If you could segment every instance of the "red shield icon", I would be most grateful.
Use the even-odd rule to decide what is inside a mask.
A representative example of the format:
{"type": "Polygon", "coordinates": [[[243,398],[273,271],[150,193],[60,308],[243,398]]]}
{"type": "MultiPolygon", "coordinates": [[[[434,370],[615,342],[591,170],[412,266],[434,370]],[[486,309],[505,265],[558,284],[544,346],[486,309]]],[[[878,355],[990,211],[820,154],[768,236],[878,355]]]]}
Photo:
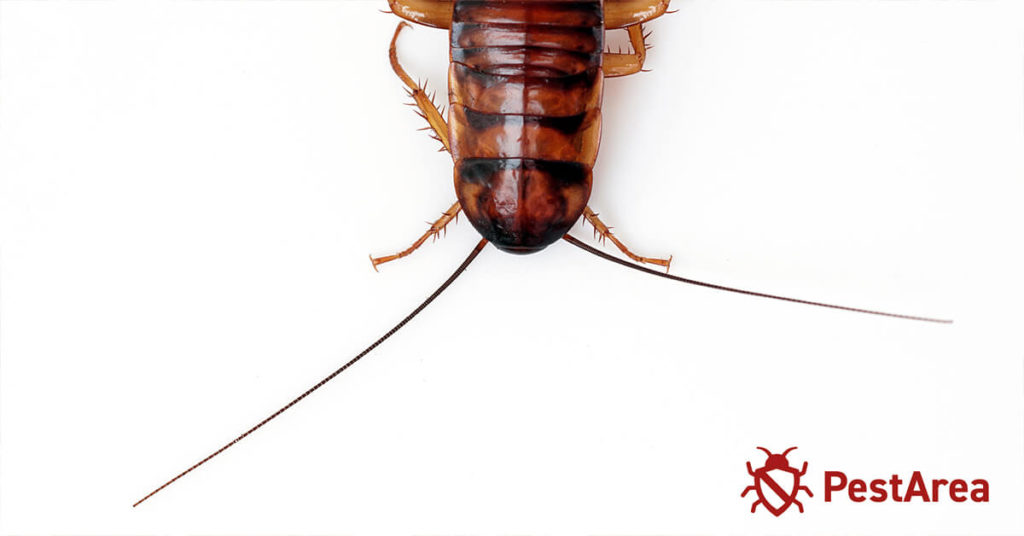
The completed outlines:
{"type": "Polygon", "coordinates": [[[804,491],[812,498],[813,494],[806,486],[800,485],[800,478],[806,473],[807,465],[806,460],[801,470],[797,470],[789,465],[786,455],[798,447],[792,447],[780,454],[774,454],[763,447],[756,447],[767,453],[768,457],[764,465],[756,470],[747,461],[747,469],[749,474],[754,477],[754,484],[749,486],[742,492],[741,497],[753,490],[758,494],[758,500],[752,504],[751,513],[755,512],[758,505],[762,505],[775,516],[779,516],[793,504],[797,505],[799,512],[803,514],[803,505],[796,497],[799,491],[804,491]]]}

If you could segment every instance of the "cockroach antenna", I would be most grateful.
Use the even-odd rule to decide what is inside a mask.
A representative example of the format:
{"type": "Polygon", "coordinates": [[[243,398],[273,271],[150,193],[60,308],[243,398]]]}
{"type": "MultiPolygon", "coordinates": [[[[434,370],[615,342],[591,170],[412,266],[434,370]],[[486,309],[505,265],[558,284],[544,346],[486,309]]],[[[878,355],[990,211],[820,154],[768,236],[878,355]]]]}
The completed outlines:
{"type": "Polygon", "coordinates": [[[665,278],[693,285],[730,292],[747,295],[827,308],[876,315],[911,320],[936,323],[951,324],[953,320],[924,317],[884,312],[798,299],[735,288],[685,278],[664,273],[636,264],[632,263],[599,250],[586,244],[567,234],[562,239],[590,253],[602,258],[633,269],[665,278]]]}
{"type": "Polygon", "coordinates": [[[462,274],[488,243],[487,239],[482,239],[458,268],[428,297],[418,306],[404,318],[382,336],[353,358],[294,399],[242,434],[149,493],[132,505],[134,508],[184,476],[196,469],[239,442],[283,413],[350,367],[398,331],[423,310],[443,292],[462,274]]]}

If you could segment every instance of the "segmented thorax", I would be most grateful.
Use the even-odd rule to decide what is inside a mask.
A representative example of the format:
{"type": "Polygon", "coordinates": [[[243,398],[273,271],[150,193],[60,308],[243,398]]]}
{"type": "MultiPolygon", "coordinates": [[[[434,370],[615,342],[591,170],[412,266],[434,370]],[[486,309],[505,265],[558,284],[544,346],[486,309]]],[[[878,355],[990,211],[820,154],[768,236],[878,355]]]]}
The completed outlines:
{"type": "Polygon", "coordinates": [[[451,33],[449,134],[455,165],[455,186],[463,209],[475,228],[496,246],[509,251],[524,253],[540,250],[563,235],[580,216],[590,195],[592,167],[596,158],[600,136],[602,82],[603,15],[601,0],[455,0],[451,33]]]}

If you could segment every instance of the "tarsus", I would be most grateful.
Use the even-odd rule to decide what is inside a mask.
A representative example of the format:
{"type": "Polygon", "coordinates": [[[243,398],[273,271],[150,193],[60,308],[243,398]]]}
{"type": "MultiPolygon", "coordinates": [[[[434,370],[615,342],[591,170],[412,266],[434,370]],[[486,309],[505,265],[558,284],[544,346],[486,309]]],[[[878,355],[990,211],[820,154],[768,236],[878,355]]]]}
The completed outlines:
{"type": "Polygon", "coordinates": [[[665,278],[693,285],[736,293],[753,296],[834,309],[904,319],[937,323],[952,324],[952,320],[916,316],[884,312],[831,304],[786,297],[735,288],[684,278],[664,273],[635,264],[619,258],[594,248],[567,234],[562,237],[563,239],[580,248],[602,258],[633,269],[665,278]]]}
{"type": "Polygon", "coordinates": [[[207,462],[242,440],[296,404],[353,365],[398,331],[431,303],[461,275],[487,244],[487,239],[479,241],[475,248],[447,280],[443,283],[425,300],[403,319],[382,336],[353,358],[300,395],[236,438],[154,490],[135,503],[133,507],[137,506],[184,476],[207,462]]]}

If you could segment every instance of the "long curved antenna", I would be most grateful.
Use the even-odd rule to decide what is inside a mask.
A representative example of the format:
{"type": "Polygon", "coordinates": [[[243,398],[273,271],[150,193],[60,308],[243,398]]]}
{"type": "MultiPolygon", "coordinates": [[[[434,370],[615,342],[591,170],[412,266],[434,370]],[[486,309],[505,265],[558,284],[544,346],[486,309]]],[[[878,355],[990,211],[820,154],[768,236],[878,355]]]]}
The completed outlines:
{"type": "Polygon", "coordinates": [[[349,361],[272,414],[233,440],[157,488],[132,505],[134,508],[168,486],[242,440],[293,406],[350,367],[394,334],[423,310],[456,280],[461,275],[487,244],[487,240],[483,239],[447,280],[443,283],[427,298],[409,314],[381,337],[349,361]]]}
{"type": "Polygon", "coordinates": [[[785,457],[788,453],[797,448],[796,446],[786,449],[781,455],[785,457]]]}
{"type": "Polygon", "coordinates": [[[916,316],[884,312],[798,299],[769,294],[729,287],[680,277],[664,273],[629,262],[594,248],[567,234],[562,239],[588,252],[615,263],[643,272],[669,279],[693,285],[747,295],[840,310],[911,320],[937,323],[952,324],[952,320],[916,316]]]}
{"type": "Polygon", "coordinates": [[[773,455],[774,454],[764,447],[759,446],[755,448],[757,448],[765,452],[769,457],[773,455]]]}

